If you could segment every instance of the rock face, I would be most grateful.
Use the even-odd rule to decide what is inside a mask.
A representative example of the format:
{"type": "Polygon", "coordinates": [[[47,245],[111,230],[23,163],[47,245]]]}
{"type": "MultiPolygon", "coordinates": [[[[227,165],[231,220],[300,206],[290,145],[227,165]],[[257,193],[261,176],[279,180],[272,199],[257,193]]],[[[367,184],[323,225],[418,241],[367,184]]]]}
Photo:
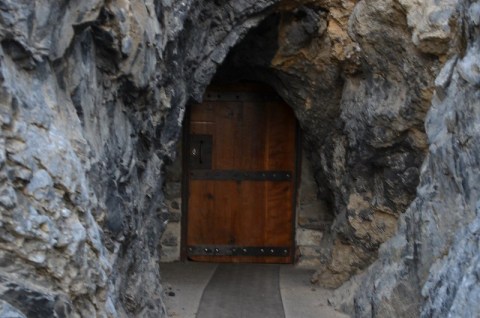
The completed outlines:
{"type": "Polygon", "coordinates": [[[162,207],[163,165],[173,157],[181,125],[186,100],[201,93],[230,47],[250,28],[263,18],[274,1],[211,2],[195,1],[15,1],[0,2],[0,77],[1,83],[0,188],[0,293],[2,300],[2,317],[18,312],[30,317],[120,317],[125,316],[164,317],[158,269],[158,241],[163,228],[162,207]]]}
{"type": "Polygon", "coordinates": [[[222,81],[233,78],[254,79],[271,83],[295,111],[304,132],[307,156],[313,164],[313,173],[318,185],[318,198],[327,206],[334,221],[330,231],[323,236],[319,257],[324,261],[313,280],[324,286],[334,288],[339,286],[354,274],[361,271],[376,259],[378,247],[395,234],[398,219],[414,198],[420,167],[428,148],[423,125],[425,116],[430,105],[434,78],[440,64],[438,56],[424,53],[413,43],[407,20],[406,9],[396,1],[352,1],[304,1],[283,3],[278,14],[264,21],[256,32],[251,32],[231,53],[217,75],[222,81]]]}
{"type": "Polygon", "coordinates": [[[478,290],[479,252],[479,132],[480,6],[475,1],[350,0],[270,0],[220,1],[122,0],[54,1],[6,0],[0,2],[0,317],[165,317],[157,262],[169,246],[177,248],[179,243],[162,236],[171,205],[179,200],[179,177],[165,175],[165,165],[173,162],[187,100],[199,100],[212,79],[233,81],[243,79],[269,82],[293,108],[305,134],[305,149],[317,187],[313,200],[334,224],[317,242],[322,263],[315,278],[322,286],[337,287],[376,260],[379,246],[393,236],[381,249],[380,259],[368,269],[354,304],[343,306],[357,316],[471,316],[480,311],[478,290]]]}
{"type": "Polygon", "coordinates": [[[480,311],[478,281],[479,259],[479,189],[480,175],[478,171],[480,154],[479,144],[472,141],[479,138],[480,102],[479,88],[480,80],[479,66],[480,24],[479,18],[480,6],[474,1],[458,2],[457,15],[466,24],[463,36],[467,43],[459,55],[454,55],[448,60],[435,81],[435,93],[430,111],[426,120],[429,148],[428,156],[422,167],[421,179],[416,198],[402,219],[398,235],[383,247],[379,261],[373,265],[356,298],[355,312],[357,316],[387,316],[401,313],[406,316],[410,313],[416,315],[420,312],[422,317],[466,317],[478,315],[480,311]]]}

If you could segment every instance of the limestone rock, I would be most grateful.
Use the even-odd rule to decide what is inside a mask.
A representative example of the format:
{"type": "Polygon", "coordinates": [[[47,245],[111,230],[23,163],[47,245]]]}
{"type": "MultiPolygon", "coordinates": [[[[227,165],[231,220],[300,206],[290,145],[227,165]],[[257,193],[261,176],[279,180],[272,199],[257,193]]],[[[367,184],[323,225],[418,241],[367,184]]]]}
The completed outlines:
{"type": "MultiPolygon", "coordinates": [[[[164,163],[173,159],[187,100],[192,96],[199,96],[230,48],[266,15],[276,1],[270,0],[220,3],[199,1],[66,1],[3,1],[0,5],[0,125],[0,208],[0,273],[17,273],[10,277],[12,284],[27,283],[31,290],[42,290],[39,301],[45,298],[41,316],[55,316],[55,295],[62,294],[69,306],[69,315],[77,317],[125,317],[129,316],[160,317],[165,316],[158,270],[158,246],[164,226],[160,211],[163,204],[162,184],[164,163]]],[[[2,298],[30,318],[28,301],[18,293],[2,294],[2,298]]],[[[15,311],[2,303],[4,310],[15,311]]]]}
{"type": "MultiPolygon", "coordinates": [[[[398,218],[407,208],[415,196],[415,188],[419,181],[420,168],[428,148],[423,123],[434,91],[433,82],[440,65],[437,57],[421,53],[412,41],[404,9],[395,1],[362,1],[355,3],[348,1],[285,1],[276,15],[271,16],[234,48],[217,74],[217,80],[252,79],[272,84],[293,109],[303,130],[306,152],[316,181],[318,199],[325,203],[332,223],[321,244],[328,252],[331,264],[341,261],[342,253],[335,254],[335,244],[351,245],[357,252],[360,260],[342,268],[344,281],[375,260],[377,248],[395,234],[398,218]]],[[[323,277],[318,283],[332,287],[329,277],[340,277],[327,266],[320,266],[319,275],[323,277]]],[[[337,288],[343,281],[334,278],[337,288]]],[[[317,215],[324,213],[319,205],[317,215]]]]}
{"type": "Polygon", "coordinates": [[[3,318],[26,318],[26,316],[14,307],[10,305],[10,304],[3,300],[0,300],[0,317],[3,318]]]}
{"type": "Polygon", "coordinates": [[[459,13],[457,9],[460,5],[460,1],[453,1],[449,0],[443,1],[430,1],[403,0],[399,2],[407,12],[407,22],[409,27],[413,29],[412,38],[413,42],[422,52],[440,55],[451,53],[448,51],[457,49],[459,38],[459,13]]]}
{"type": "MultiPolygon", "coordinates": [[[[300,237],[311,244],[309,251],[321,253],[321,264],[316,276],[319,284],[335,288],[373,263],[380,247],[380,258],[367,272],[353,309],[357,316],[448,315],[469,316],[478,302],[477,273],[478,169],[479,77],[479,4],[470,0],[417,1],[413,0],[263,0],[227,1],[173,0],[53,1],[3,0],[0,5],[0,291],[2,315],[38,316],[129,317],[165,317],[158,262],[166,219],[165,205],[179,211],[178,185],[164,188],[166,164],[174,161],[187,101],[200,99],[211,79],[246,79],[267,82],[292,106],[305,135],[305,147],[314,180],[303,223],[326,221],[321,236],[313,225],[300,237]],[[384,244],[395,234],[397,218],[401,218],[396,237],[384,244]],[[310,217],[317,209],[322,217],[310,217]]],[[[164,237],[165,248],[178,248],[178,241],[164,237]]],[[[180,225],[172,222],[177,233],[180,225]]]]}
{"type": "Polygon", "coordinates": [[[4,276],[0,276],[0,294],[3,300],[0,300],[0,317],[10,318],[33,317],[71,317],[72,309],[71,304],[65,295],[52,293],[41,289],[36,290],[10,280],[4,276]]]}
{"type": "MultiPolygon", "coordinates": [[[[478,143],[472,141],[480,137],[477,127],[480,119],[479,110],[478,88],[475,83],[467,80],[462,75],[462,68],[455,56],[446,64],[436,81],[438,86],[426,122],[426,126],[429,139],[429,151],[428,156],[421,170],[420,184],[417,190],[417,197],[404,216],[396,238],[383,247],[378,261],[368,270],[368,275],[356,296],[356,315],[361,317],[409,314],[430,317],[454,316],[458,317],[469,316],[478,311],[478,290],[474,272],[478,269],[478,214],[479,183],[478,161],[480,150],[478,143]],[[402,242],[396,248],[394,242],[402,242]]],[[[480,33],[476,19],[468,15],[474,11],[475,2],[464,1],[460,11],[469,27],[465,29],[466,35],[469,39],[464,59],[473,59],[466,63],[476,63],[480,33]]]]}

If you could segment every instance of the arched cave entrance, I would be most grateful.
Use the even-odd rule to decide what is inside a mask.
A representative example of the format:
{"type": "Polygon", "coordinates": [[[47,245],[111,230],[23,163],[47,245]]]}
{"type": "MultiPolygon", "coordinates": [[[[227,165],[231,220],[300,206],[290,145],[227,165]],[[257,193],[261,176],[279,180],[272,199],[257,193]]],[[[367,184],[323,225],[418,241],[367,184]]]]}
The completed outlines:
{"type": "MultiPolygon", "coordinates": [[[[327,287],[338,287],[350,277],[364,269],[376,259],[379,246],[395,234],[398,218],[406,209],[415,196],[415,188],[418,183],[419,167],[425,155],[426,145],[423,125],[424,110],[428,103],[417,90],[422,84],[406,81],[399,85],[379,75],[384,65],[371,63],[371,69],[362,64],[358,46],[346,32],[328,28],[336,23],[324,8],[312,4],[296,7],[280,7],[244,37],[229,53],[212,79],[213,83],[238,83],[244,81],[254,81],[270,85],[292,109],[300,125],[303,137],[301,175],[296,208],[296,259],[298,263],[318,268],[318,282],[327,287]]],[[[178,161],[167,169],[165,192],[167,208],[172,216],[161,241],[162,261],[180,260],[182,227],[181,166],[178,161]]],[[[410,47],[411,43],[405,42],[397,45],[410,47]]],[[[432,74],[423,74],[418,79],[427,78],[432,74]]]]}
{"type": "MultiPolygon", "coordinates": [[[[310,16],[303,11],[293,13],[276,12],[247,34],[239,44],[234,47],[218,70],[212,81],[214,89],[220,86],[224,91],[230,89],[241,91],[246,87],[250,90],[261,90],[264,99],[274,95],[276,99],[289,100],[290,113],[291,119],[296,121],[300,115],[301,122],[310,117],[295,106],[304,103],[299,95],[305,95],[300,83],[285,72],[279,72],[270,65],[279,50],[278,36],[281,30],[279,26],[282,20],[286,18],[296,23],[302,20],[306,23],[313,23],[310,16]]],[[[286,200],[290,204],[285,208],[291,210],[294,217],[290,217],[291,227],[286,230],[290,236],[291,244],[272,244],[284,248],[274,249],[273,254],[283,253],[287,250],[288,258],[280,257],[274,258],[270,261],[291,262],[311,267],[318,267],[327,257],[327,252],[322,247],[322,239],[329,241],[327,233],[333,223],[332,200],[325,189],[320,193],[315,177],[315,173],[308,141],[304,141],[303,127],[299,125],[296,143],[296,156],[302,160],[297,160],[298,166],[294,168],[296,186],[294,190],[295,194],[286,200]]],[[[185,179],[187,167],[190,156],[183,153],[191,150],[188,145],[188,127],[183,133],[182,143],[177,146],[178,156],[186,158],[186,162],[182,165],[179,159],[167,167],[165,188],[166,206],[171,218],[161,240],[161,260],[165,262],[175,261],[188,258],[188,229],[186,216],[188,197],[185,179]]],[[[199,251],[214,254],[215,244],[204,244],[199,251]]],[[[243,259],[251,261],[257,261],[262,258],[258,256],[243,259]]],[[[326,107],[324,114],[331,117],[333,111],[326,107]]],[[[204,101],[209,99],[210,87],[204,95],[204,101]]],[[[325,88],[330,91],[329,96],[338,95],[338,92],[325,88]]],[[[258,246],[254,253],[261,253],[262,246],[258,246]]],[[[187,115],[184,125],[190,120],[187,115]]],[[[271,243],[262,247],[273,247],[271,243]]],[[[325,130],[326,124],[322,123],[325,130]]]]}

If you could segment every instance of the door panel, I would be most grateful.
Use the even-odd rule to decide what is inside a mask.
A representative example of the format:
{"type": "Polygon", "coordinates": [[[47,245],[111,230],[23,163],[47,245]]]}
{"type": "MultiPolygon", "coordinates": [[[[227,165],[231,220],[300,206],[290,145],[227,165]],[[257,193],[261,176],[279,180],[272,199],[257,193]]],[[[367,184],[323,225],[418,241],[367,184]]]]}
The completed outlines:
{"type": "MultiPolygon", "coordinates": [[[[243,98],[242,91],[225,94],[234,98],[217,100],[206,100],[201,104],[193,105],[190,110],[189,134],[188,183],[187,255],[190,259],[200,261],[290,263],[293,258],[293,211],[296,158],[296,123],[294,115],[290,108],[280,100],[267,99],[260,93],[248,94],[248,98],[243,98]]],[[[216,92],[213,96],[222,96],[216,92]]]]}

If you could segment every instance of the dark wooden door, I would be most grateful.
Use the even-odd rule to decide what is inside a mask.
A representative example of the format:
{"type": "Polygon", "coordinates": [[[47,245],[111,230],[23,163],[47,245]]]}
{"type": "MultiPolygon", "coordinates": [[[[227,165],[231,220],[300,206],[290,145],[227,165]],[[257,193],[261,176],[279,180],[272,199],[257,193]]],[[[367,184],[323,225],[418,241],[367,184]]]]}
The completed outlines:
{"type": "Polygon", "coordinates": [[[295,189],[296,147],[296,121],[292,110],[271,91],[239,90],[211,90],[207,93],[203,103],[194,105],[190,109],[187,146],[188,186],[186,253],[189,259],[198,261],[291,263],[293,258],[293,209],[295,189]]]}

